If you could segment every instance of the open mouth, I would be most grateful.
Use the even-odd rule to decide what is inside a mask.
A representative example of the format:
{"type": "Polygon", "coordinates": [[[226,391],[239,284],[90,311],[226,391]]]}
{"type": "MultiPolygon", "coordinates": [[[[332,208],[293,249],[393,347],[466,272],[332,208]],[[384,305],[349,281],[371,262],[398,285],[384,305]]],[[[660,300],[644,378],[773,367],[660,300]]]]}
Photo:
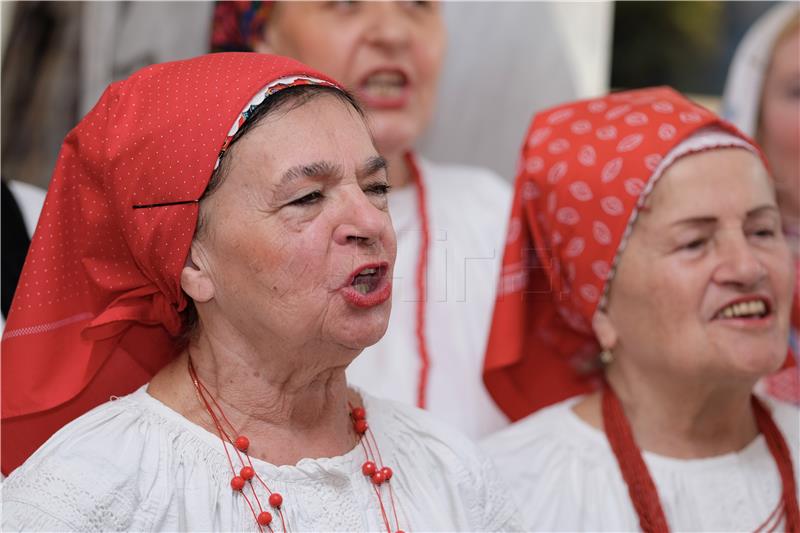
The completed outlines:
{"type": "Polygon", "coordinates": [[[736,319],[755,320],[765,318],[771,314],[771,306],[769,300],[759,297],[752,297],[754,298],[740,299],[727,305],[719,310],[714,316],[714,320],[736,319]]]}
{"type": "Polygon", "coordinates": [[[391,297],[392,285],[388,275],[388,263],[383,263],[363,265],[350,275],[349,282],[342,287],[342,294],[347,301],[357,307],[366,308],[381,304],[391,297]]]}
{"type": "Polygon", "coordinates": [[[365,295],[374,291],[379,287],[380,283],[386,272],[386,267],[381,266],[365,268],[356,274],[353,278],[351,285],[358,293],[365,295]]]}
{"type": "Polygon", "coordinates": [[[377,70],[368,75],[359,85],[358,90],[359,96],[367,102],[376,104],[389,103],[401,100],[406,97],[409,84],[408,76],[400,70],[394,69],[377,70]]]}

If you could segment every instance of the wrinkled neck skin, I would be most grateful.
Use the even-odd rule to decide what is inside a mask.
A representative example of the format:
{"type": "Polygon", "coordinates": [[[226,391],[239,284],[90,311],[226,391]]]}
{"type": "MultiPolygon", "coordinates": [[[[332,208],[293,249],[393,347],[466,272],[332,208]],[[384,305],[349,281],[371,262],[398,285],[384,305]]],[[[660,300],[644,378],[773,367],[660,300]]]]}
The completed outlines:
{"type": "MultiPolygon", "coordinates": [[[[757,437],[758,431],[750,401],[753,383],[715,384],[705,380],[694,382],[672,379],[668,376],[648,376],[634,368],[625,367],[614,361],[606,371],[606,379],[617,394],[634,435],[635,441],[641,450],[672,458],[693,459],[712,457],[742,450],[757,437]]],[[[574,411],[585,421],[602,430],[601,392],[586,397],[574,407],[574,411]]]]}
{"type": "MultiPolygon", "coordinates": [[[[215,435],[217,431],[208,412],[196,392],[188,371],[189,351],[198,377],[219,405],[238,433],[231,436],[245,435],[250,441],[249,455],[276,465],[293,465],[303,458],[333,457],[345,454],[357,445],[358,440],[350,422],[348,401],[361,406],[361,398],[346,387],[345,366],[321,367],[313,363],[326,360],[316,355],[310,359],[300,346],[282,350],[283,342],[268,343],[263,351],[256,350],[242,342],[204,332],[174,361],[155,376],[148,388],[149,393],[191,421],[215,435]]],[[[229,427],[223,421],[223,427],[230,432],[229,427]]]]}

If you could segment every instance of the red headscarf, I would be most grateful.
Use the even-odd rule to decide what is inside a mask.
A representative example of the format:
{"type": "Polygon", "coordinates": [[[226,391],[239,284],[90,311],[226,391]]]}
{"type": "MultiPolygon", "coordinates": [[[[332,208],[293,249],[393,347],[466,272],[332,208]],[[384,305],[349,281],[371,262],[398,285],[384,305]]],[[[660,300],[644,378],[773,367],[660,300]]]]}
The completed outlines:
{"type": "Polygon", "coordinates": [[[334,83],[294,59],[250,53],[226,53],[152,66],[108,87],[98,103],[64,141],[32,244],[23,270],[2,341],[2,472],[7,475],[61,426],[114,395],[128,394],[145,383],[176,353],[175,336],[182,332],[179,312],[187,306],[179,278],[196,228],[198,201],[233,130],[245,120],[247,105],[293,83],[334,83]],[[300,75],[317,79],[292,81],[266,89],[270,83],[300,75]],[[160,207],[132,208],[157,203],[160,207]]]}
{"type": "Polygon", "coordinates": [[[663,87],[616,93],[603,98],[569,103],[537,114],[530,126],[522,152],[501,277],[484,368],[484,382],[500,408],[515,421],[542,407],[594,389],[599,382],[597,355],[600,349],[591,328],[593,314],[603,298],[607,280],[612,278],[615,260],[650,181],[663,157],[674,147],[702,128],[714,125],[754,146],[751,140],[728,123],[669,88],[663,87]]]}

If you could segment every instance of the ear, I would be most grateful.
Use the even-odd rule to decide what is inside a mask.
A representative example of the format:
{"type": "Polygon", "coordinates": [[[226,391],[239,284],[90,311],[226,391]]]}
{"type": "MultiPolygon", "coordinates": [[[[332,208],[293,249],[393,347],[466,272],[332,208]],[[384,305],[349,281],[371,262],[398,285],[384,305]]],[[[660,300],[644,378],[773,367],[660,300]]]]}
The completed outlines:
{"type": "Polygon", "coordinates": [[[207,268],[208,262],[200,244],[196,241],[193,241],[184,267],[181,273],[181,288],[196,302],[207,302],[214,298],[215,291],[213,281],[207,268]]]}
{"type": "Polygon", "coordinates": [[[598,308],[595,313],[592,320],[592,327],[599,342],[603,349],[612,349],[616,347],[618,340],[618,333],[607,312],[598,308]]]}

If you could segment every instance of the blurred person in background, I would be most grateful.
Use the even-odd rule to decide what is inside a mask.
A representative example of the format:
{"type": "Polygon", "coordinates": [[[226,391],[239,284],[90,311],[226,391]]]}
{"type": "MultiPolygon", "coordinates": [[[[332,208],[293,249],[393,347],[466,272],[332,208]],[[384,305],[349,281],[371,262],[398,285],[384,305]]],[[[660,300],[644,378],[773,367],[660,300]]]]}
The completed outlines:
{"type": "Polygon", "coordinates": [[[347,370],[350,380],[368,392],[428,409],[475,438],[508,424],[482,385],[481,372],[510,197],[509,186],[490,171],[472,167],[438,165],[418,157],[413,147],[429,123],[445,51],[446,35],[438,2],[217,2],[212,33],[212,48],[219,51],[252,50],[291,56],[341,81],[364,104],[379,152],[387,159],[392,190],[388,201],[398,239],[394,305],[387,334],[347,370]]]}
{"type": "MultiPolygon", "coordinates": [[[[773,7],[751,26],[737,49],[729,70],[723,97],[723,115],[743,131],[757,139],[763,149],[776,183],[777,197],[787,241],[794,255],[797,283],[800,284],[800,5],[796,2],[782,2],[773,7]]],[[[797,358],[800,353],[800,292],[795,294],[790,342],[795,356],[795,365],[765,379],[762,384],[768,393],[785,400],[800,404],[800,368],[797,358]]]]}
{"type": "Polygon", "coordinates": [[[487,354],[485,380],[495,400],[516,423],[490,437],[485,443],[523,512],[525,529],[552,531],[800,531],[797,484],[800,449],[800,413],[796,406],[752,393],[757,380],[779,368],[786,359],[792,288],[791,256],[782,232],[775,188],[759,148],[733,126],[667,87],[615,93],[603,98],[569,103],[536,114],[525,141],[510,223],[521,229],[509,234],[500,289],[487,354]]]}

